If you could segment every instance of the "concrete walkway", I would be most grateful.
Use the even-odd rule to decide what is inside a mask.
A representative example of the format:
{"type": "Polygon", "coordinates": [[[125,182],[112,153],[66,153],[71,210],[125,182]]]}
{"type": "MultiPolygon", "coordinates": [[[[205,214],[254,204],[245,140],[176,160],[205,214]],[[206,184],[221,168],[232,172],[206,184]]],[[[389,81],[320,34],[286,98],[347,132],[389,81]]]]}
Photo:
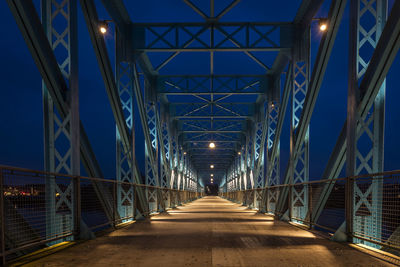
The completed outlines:
{"type": "Polygon", "coordinates": [[[34,262],[29,266],[163,266],[198,266],[202,267],[213,266],[365,266],[390,266],[389,264],[342,244],[330,241],[281,221],[274,221],[271,216],[257,214],[251,210],[218,197],[205,197],[194,202],[151,218],[150,222],[138,222],[102,237],[72,247],[34,262]]]}

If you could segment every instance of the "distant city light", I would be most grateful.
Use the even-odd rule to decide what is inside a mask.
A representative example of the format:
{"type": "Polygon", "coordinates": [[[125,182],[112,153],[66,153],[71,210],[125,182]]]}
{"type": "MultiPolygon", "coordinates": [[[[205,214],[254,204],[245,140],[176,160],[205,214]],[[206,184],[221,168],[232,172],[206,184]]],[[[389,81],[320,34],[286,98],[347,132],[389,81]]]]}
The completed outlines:
{"type": "Polygon", "coordinates": [[[215,149],[215,143],[213,142],[212,141],[209,145],[209,147],[213,149],[214,147],[215,149]]]}

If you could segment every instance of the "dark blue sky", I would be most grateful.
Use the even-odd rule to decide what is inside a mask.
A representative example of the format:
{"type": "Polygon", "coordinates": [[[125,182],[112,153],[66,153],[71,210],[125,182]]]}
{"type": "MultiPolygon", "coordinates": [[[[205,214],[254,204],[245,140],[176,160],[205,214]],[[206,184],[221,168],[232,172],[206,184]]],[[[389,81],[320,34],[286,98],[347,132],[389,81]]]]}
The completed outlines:
{"type": "MultiPolygon", "coordinates": [[[[5,1],[0,1],[0,15],[4,24],[0,29],[0,49],[1,53],[0,78],[1,84],[0,97],[1,101],[0,108],[0,164],[39,169],[43,169],[43,134],[41,78],[29,52],[5,1]]],[[[347,92],[348,36],[348,9],[347,7],[336,41],[311,122],[310,131],[310,179],[320,179],[346,117],[347,92]]],[[[115,177],[115,124],[104,86],[82,14],[79,9],[79,60],[80,106],[81,118],[98,160],[106,177],[115,177]]],[[[400,59],[398,55],[387,78],[385,149],[385,170],[399,169],[400,163],[398,152],[400,141],[398,137],[400,129],[400,111],[397,102],[400,96],[398,77],[400,73],[400,59]]],[[[164,1],[148,0],[146,1],[126,1],[132,20],[139,22],[152,22],[203,21],[200,16],[194,12],[180,0],[168,0],[164,1]]],[[[222,21],[292,21],[300,2],[296,0],[286,1],[269,1],[243,0],[224,17],[222,21]]],[[[215,74],[233,73],[264,74],[264,70],[241,53],[215,53],[215,74]]],[[[178,56],[162,70],[160,74],[177,74],[188,73],[205,74],[209,72],[209,56],[202,53],[191,54],[183,53],[178,56]]],[[[288,111],[281,139],[281,173],[285,172],[289,151],[289,113],[288,111]]],[[[142,169],[144,152],[142,128],[137,124],[137,156],[142,169]]],[[[314,60],[318,47],[320,36],[315,23],[312,29],[312,57],[314,60]]],[[[113,57],[113,32],[106,36],[110,56],[113,57]]],[[[149,56],[155,66],[162,61],[165,55],[155,54],[149,56]]],[[[268,54],[258,54],[270,66],[276,53],[268,54]]],[[[327,16],[330,1],[326,1],[317,16],[327,16]]],[[[216,13],[230,1],[216,0],[216,13]]],[[[99,8],[100,19],[110,19],[103,9],[99,8]]],[[[201,6],[205,1],[193,1],[201,6]]],[[[390,7],[394,0],[390,0],[390,7]]]]}

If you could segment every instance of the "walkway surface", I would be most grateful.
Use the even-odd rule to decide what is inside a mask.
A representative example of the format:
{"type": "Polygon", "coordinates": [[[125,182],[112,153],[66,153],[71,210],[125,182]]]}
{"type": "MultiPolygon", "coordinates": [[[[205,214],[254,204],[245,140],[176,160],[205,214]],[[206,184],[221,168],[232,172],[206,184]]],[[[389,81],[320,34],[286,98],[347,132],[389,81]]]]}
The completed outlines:
{"type": "Polygon", "coordinates": [[[150,221],[144,222],[139,222],[96,239],[82,243],[31,263],[30,266],[157,266],[165,267],[178,266],[288,266],[389,266],[389,264],[342,244],[330,241],[284,222],[276,221],[270,216],[257,214],[253,211],[239,205],[217,197],[205,197],[186,205],[152,217],[150,221]]]}

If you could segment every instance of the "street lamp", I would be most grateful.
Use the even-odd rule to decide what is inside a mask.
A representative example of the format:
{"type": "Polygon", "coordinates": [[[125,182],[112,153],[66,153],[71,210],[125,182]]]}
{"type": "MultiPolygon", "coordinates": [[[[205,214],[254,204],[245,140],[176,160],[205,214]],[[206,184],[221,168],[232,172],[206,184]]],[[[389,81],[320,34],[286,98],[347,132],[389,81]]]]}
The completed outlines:
{"type": "Polygon", "coordinates": [[[321,22],[320,21],[319,27],[320,31],[324,32],[325,31],[327,30],[327,25],[324,21],[323,23],[321,22]]]}
{"type": "Polygon", "coordinates": [[[108,29],[108,25],[111,21],[112,23],[112,20],[102,20],[98,22],[99,30],[101,34],[105,35],[107,33],[108,29]]]}
{"type": "Polygon", "coordinates": [[[328,19],[326,18],[313,18],[314,21],[318,21],[318,25],[319,29],[321,32],[325,32],[328,28],[328,19]]]}

